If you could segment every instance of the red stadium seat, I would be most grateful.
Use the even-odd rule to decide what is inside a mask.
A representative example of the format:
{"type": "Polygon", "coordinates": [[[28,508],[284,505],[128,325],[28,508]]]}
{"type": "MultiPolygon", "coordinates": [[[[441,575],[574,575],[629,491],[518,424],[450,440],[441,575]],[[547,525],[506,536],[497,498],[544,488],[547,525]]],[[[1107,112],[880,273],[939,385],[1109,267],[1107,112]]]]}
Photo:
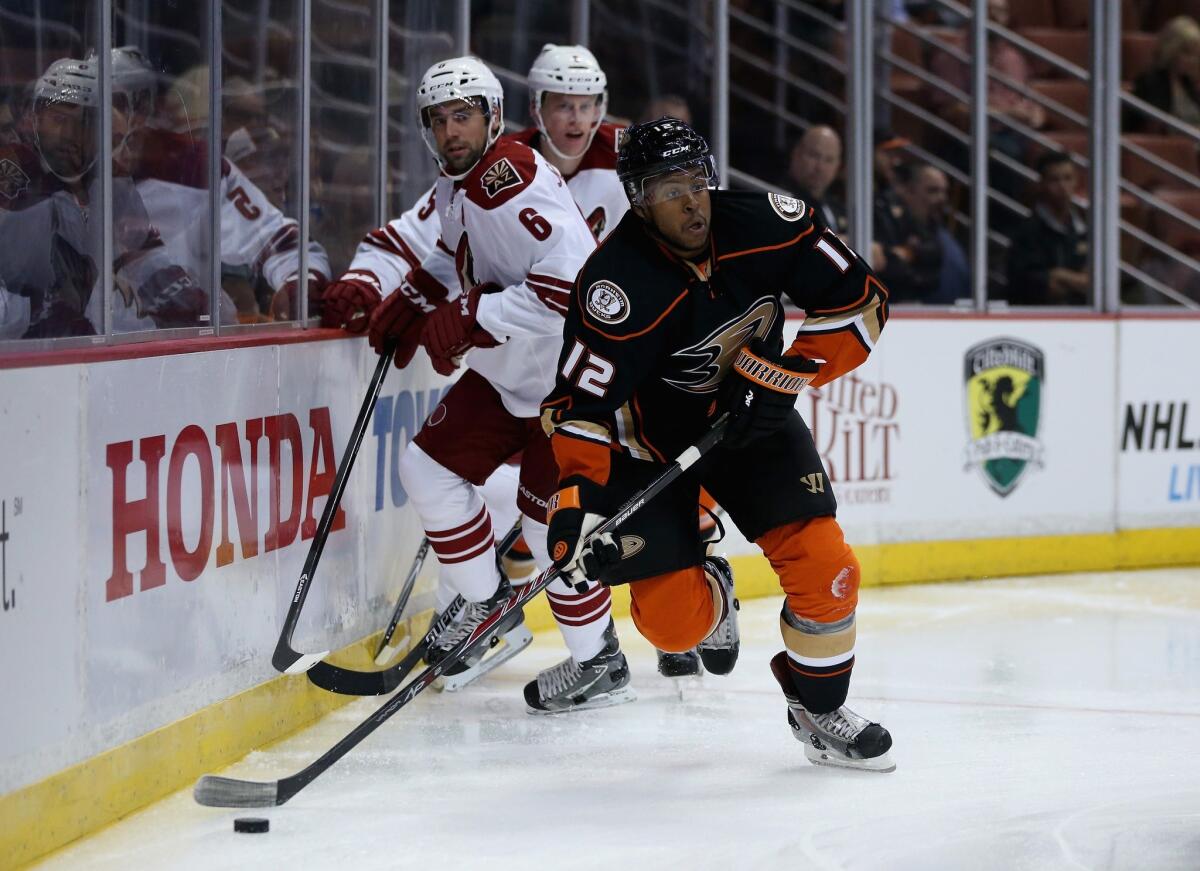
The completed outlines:
{"type": "MultiPolygon", "coordinates": [[[[1130,144],[1138,146],[1162,160],[1194,175],[1200,175],[1196,142],[1185,137],[1142,134],[1122,136],[1122,145],[1130,144]]],[[[1154,164],[1122,146],[1121,155],[1121,175],[1130,183],[1149,190],[1159,187],[1182,187],[1187,185],[1168,171],[1154,164]]]]}
{"type": "Polygon", "coordinates": [[[1032,27],[1051,27],[1062,26],[1057,17],[1054,3],[1043,0],[1010,0],[1009,4],[1010,18],[1010,25],[1013,29],[1032,27]]]}
{"type": "MultiPolygon", "coordinates": [[[[1018,33],[1047,51],[1084,69],[1090,68],[1090,34],[1085,30],[1068,30],[1045,28],[1023,28],[1018,33]]],[[[1034,78],[1062,78],[1068,75],[1057,66],[1036,56],[1029,55],[1028,58],[1034,78]]]]}
{"type": "MultiPolygon", "coordinates": [[[[1166,244],[1178,250],[1189,251],[1195,256],[1197,247],[1200,242],[1200,233],[1177,219],[1159,210],[1155,210],[1151,222],[1153,235],[1166,244]]],[[[1160,190],[1154,194],[1159,199],[1192,217],[1200,220],[1200,191],[1192,190],[1160,190]]]]}
{"type": "Polygon", "coordinates": [[[1122,55],[1121,78],[1125,81],[1133,81],[1152,65],[1157,39],[1156,35],[1150,33],[1134,32],[1122,33],[1122,55]]]}
{"type": "MultiPolygon", "coordinates": [[[[1089,83],[1071,79],[1049,79],[1030,82],[1033,90],[1045,97],[1086,118],[1090,115],[1090,87],[1089,83]]],[[[1080,131],[1081,125],[1065,115],[1046,108],[1046,130],[1080,131]]]]}

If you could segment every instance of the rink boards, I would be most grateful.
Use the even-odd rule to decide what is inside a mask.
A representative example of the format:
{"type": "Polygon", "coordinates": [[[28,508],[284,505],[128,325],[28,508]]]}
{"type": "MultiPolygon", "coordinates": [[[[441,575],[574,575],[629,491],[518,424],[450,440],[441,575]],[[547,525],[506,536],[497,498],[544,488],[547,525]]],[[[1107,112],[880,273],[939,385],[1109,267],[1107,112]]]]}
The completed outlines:
{"type": "MultiPolygon", "coordinates": [[[[0,866],[26,861],[110,821],[302,725],[341,703],[295,678],[277,678],[268,660],[375,359],[363,342],[337,339],[0,371],[2,561],[0,659],[0,866]]],[[[863,560],[865,584],[1200,562],[1200,346],[1197,320],[896,318],[869,363],[846,379],[800,399],[839,501],[839,518],[863,560]]],[[[422,360],[385,384],[295,637],[302,651],[345,648],[376,632],[421,533],[396,474],[396,457],[447,385],[422,360]]],[[[728,541],[743,596],[768,594],[774,585],[767,566],[735,532],[728,541]]],[[[414,616],[430,608],[432,573],[426,570],[409,609],[414,616]]]]}

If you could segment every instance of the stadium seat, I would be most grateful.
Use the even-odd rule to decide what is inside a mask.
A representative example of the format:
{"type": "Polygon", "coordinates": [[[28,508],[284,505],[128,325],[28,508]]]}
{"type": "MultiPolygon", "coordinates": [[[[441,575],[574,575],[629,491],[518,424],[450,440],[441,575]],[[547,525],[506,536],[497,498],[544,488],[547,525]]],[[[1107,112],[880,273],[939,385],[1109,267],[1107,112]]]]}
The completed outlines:
{"type": "MultiPolygon", "coordinates": [[[[1054,28],[1022,28],[1018,32],[1033,43],[1065,60],[1085,69],[1090,68],[1090,34],[1085,30],[1066,30],[1054,28]]],[[[1068,75],[1057,66],[1036,56],[1028,55],[1032,73],[1035,78],[1062,78],[1068,75]]]]}
{"type": "Polygon", "coordinates": [[[1056,18],[1054,3],[1043,0],[1010,0],[1009,4],[1010,16],[1010,25],[1013,29],[1031,27],[1047,27],[1051,28],[1062,25],[1056,18]]]}
{"type": "MultiPolygon", "coordinates": [[[[1057,27],[1086,29],[1090,27],[1092,16],[1092,0],[1055,0],[1057,27]]],[[[1141,6],[1149,5],[1139,0],[1121,0],[1121,31],[1133,31],[1141,28],[1141,6]]]]}
{"type": "MultiPolygon", "coordinates": [[[[1090,115],[1090,83],[1070,79],[1048,79],[1031,81],[1031,88],[1043,96],[1086,118],[1090,115]]],[[[1046,130],[1080,131],[1081,125],[1064,115],[1046,108],[1046,130]]]]}
{"type": "MultiPolygon", "coordinates": [[[[1090,152],[1089,132],[1075,132],[1047,131],[1044,135],[1056,143],[1060,149],[1077,156],[1087,163],[1090,152]]],[[[1035,146],[1031,158],[1031,163],[1035,163],[1038,157],[1045,149],[1035,146]]]]}
{"type": "MultiPolygon", "coordinates": [[[[1200,175],[1198,163],[1196,142],[1185,137],[1141,134],[1137,135],[1127,135],[1122,138],[1122,145],[1136,145],[1166,162],[1195,175],[1200,175]]],[[[1168,171],[1132,152],[1127,148],[1121,147],[1121,169],[1123,178],[1133,184],[1151,191],[1158,187],[1181,187],[1187,185],[1168,171]]]]}
{"type": "MultiPolygon", "coordinates": [[[[1151,226],[1154,236],[1169,246],[1178,250],[1189,250],[1194,251],[1200,239],[1200,232],[1160,210],[1154,210],[1151,226]]],[[[1159,199],[1192,217],[1200,220],[1200,190],[1160,190],[1154,194],[1159,199]]]]}
{"type": "Polygon", "coordinates": [[[1139,32],[1122,33],[1122,56],[1121,77],[1123,81],[1131,82],[1152,66],[1157,39],[1154,34],[1139,32]]]}

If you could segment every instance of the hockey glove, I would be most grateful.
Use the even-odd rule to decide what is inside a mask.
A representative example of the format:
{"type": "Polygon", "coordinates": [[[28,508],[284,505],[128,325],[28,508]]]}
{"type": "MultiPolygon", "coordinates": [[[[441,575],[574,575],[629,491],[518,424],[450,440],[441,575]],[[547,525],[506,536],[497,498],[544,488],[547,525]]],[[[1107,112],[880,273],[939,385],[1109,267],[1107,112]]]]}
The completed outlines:
{"type": "Polygon", "coordinates": [[[321,326],[325,327],[342,328],[351,333],[356,334],[367,331],[370,315],[380,303],[382,298],[378,287],[366,279],[344,277],[326,288],[323,295],[321,326]]]}
{"type": "Polygon", "coordinates": [[[553,562],[571,584],[578,586],[590,580],[599,580],[604,572],[617,564],[621,557],[620,547],[612,533],[607,533],[589,542],[589,534],[606,519],[595,511],[603,502],[601,487],[586,477],[575,475],[563,480],[561,490],[549,501],[547,545],[553,562]]]}
{"type": "Polygon", "coordinates": [[[799,356],[787,356],[771,351],[763,340],[756,339],[741,350],[724,382],[725,406],[731,417],[722,443],[729,448],[739,448],[782,428],[795,407],[797,394],[816,376],[822,362],[799,356]]]}
{"type": "Polygon", "coordinates": [[[404,292],[406,287],[398,288],[378,305],[369,316],[368,336],[371,347],[378,353],[383,353],[389,338],[398,338],[394,361],[396,366],[402,369],[410,363],[419,345],[421,333],[427,318],[426,313],[417,302],[404,292]]]}
{"type": "MultiPolygon", "coordinates": [[[[273,319],[278,321],[298,319],[300,314],[296,296],[297,280],[293,278],[287,280],[281,288],[274,293],[270,305],[270,313],[273,319]]],[[[308,313],[310,317],[322,313],[324,279],[311,273],[307,283],[308,297],[308,313]]]]}
{"type": "Polygon", "coordinates": [[[463,293],[458,299],[438,308],[430,314],[422,332],[420,341],[434,361],[447,361],[461,355],[473,347],[487,348],[499,346],[500,342],[477,323],[479,300],[483,294],[499,291],[499,286],[494,284],[478,285],[463,293]]]}

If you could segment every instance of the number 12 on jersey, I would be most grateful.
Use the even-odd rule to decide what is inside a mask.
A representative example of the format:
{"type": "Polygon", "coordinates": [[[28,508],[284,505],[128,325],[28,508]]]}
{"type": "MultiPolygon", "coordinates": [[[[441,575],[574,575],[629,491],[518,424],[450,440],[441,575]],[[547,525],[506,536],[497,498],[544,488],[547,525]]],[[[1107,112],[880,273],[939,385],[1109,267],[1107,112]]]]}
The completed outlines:
{"type": "Polygon", "coordinates": [[[589,350],[580,340],[576,339],[561,371],[565,380],[570,381],[579,369],[575,383],[578,388],[601,398],[605,396],[616,369],[612,362],[589,350]],[[580,362],[584,361],[581,369],[580,362]]]}

